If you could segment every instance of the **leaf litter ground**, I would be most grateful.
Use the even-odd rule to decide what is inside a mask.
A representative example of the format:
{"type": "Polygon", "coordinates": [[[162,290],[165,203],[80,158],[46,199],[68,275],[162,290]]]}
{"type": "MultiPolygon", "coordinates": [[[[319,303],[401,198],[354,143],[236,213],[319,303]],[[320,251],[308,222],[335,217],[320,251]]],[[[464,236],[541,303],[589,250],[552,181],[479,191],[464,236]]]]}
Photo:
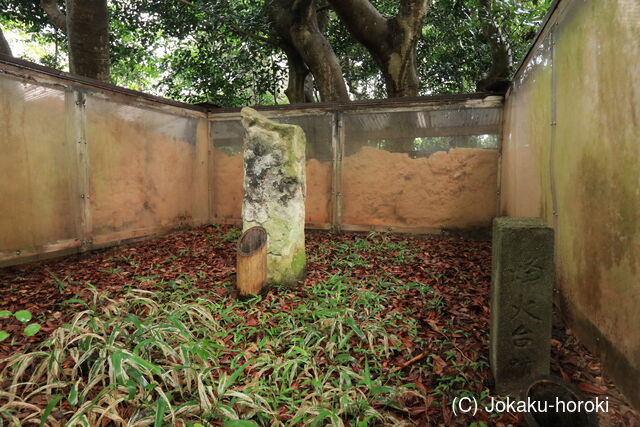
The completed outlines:
{"type": "MultiPolygon", "coordinates": [[[[335,235],[319,232],[307,233],[308,274],[298,288],[273,288],[261,297],[239,302],[233,287],[237,228],[213,225],[175,233],[132,246],[46,264],[0,270],[0,310],[29,310],[43,327],[32,338],[22,335],[23,324],[13,317],[0,318],[0,328],[11,335],[0,343],[0,422],[103,425],[327,425],[521,425],[523,415],[477,413],[475,417],[454,416],[450,405],[454,397],[468,394],[488,403],[492,381],[488,364],[489,296],[491,256],[489,242],[456,238],[420,238],[376,233],[335,235]]],[[[575,385],[588,398],[609,398],[611,411],[601,419],[609,425],[633,425],[640,420],[602,373],[600,364],[557,319],[552,340],[552,373],[575,385]]]]}

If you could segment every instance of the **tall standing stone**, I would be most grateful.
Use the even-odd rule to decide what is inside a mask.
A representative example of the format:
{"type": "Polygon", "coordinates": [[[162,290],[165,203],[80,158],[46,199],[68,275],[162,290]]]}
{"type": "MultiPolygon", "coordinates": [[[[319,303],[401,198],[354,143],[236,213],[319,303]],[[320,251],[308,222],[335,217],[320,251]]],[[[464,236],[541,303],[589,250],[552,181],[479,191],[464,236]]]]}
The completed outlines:
{"type": "Polygon", "coordinates": [[[243,108],[241,112],[242,122],[246,131],[244,142],[244,200],[242,209],[243,223],[243,231],[255,226],[261,226],[266,229],[268,236],[267,279],[270,284],[277,283],[293,285],[304,277],[306,264],[304,227],[305,223],[305,156],[306,142],[304,132],[299,126],[280,124],[267,119],[251,108],[243,108]]]}
{"type": "Polygon", "coordinates": [[[547,227],[540,218],[518,218],[502,217],[494,219],[493,228],[491,306],[490,362],[497,393],[516,395],[533,377],[549,374],[551,329],[552,325],[552,296],[554,276],[553,260],[554,242],[553,229],[547,227]]]}

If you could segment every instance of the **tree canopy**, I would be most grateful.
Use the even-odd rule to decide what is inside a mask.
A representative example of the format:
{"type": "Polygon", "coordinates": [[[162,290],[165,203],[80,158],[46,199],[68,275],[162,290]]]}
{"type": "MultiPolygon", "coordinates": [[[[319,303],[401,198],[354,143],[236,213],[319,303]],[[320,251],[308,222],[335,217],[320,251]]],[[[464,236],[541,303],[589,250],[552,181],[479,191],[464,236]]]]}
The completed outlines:
{"type": "MultiPolygon", "coordinates": [[[[520,60],[534,36],[550,0],[293,0],[104,0],[108,6],[109,78],[115,84],[189,102],[208,102],[224,106],[392,97],[448,93],[473,92],[510,77],[514,62],[520,60]]],[[[63,69],[68,61],[70,35],[46,10],[46,4],[53,2],[64,16],[75,0],[0,0],[0,27],[6,35],[17,32],[28,35],[28,43],[55,46],[54,50],[40,55],[22,53],[20,57],[63,69]]]]}

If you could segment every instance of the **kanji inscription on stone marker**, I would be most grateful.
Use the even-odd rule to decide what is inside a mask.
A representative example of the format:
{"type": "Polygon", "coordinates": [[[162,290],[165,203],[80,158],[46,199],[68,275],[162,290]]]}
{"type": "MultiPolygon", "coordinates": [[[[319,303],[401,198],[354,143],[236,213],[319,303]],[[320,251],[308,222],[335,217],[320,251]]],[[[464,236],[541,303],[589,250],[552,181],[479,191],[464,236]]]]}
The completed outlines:
{"type": "Polygon", "coordinates": [[[496,386],[496,392],[503,394],[517,394],[533,377],[549,373],[552,308],[553,268],[553,230],[545,225],[541,219],[533,218],[514,218],[504,217],[494,219],[493,236],[493,263],[492,270],[490,360],[496,386]]]}

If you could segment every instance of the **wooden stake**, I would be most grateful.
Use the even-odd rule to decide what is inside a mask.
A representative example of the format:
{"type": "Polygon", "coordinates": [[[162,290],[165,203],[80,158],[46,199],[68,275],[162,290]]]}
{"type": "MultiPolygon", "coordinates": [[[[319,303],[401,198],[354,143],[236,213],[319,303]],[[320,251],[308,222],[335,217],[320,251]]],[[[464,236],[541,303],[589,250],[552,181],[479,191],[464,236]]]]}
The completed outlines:
{"type": "Polygon", "coordinates": [[[238,241],[237,248],[237,268],[236,285],[241,296],[256,295],[260,293],[262,289],[266,284],[267,276],[267,232],[263,227],[255,226],[244,232],[238,241]]]}

